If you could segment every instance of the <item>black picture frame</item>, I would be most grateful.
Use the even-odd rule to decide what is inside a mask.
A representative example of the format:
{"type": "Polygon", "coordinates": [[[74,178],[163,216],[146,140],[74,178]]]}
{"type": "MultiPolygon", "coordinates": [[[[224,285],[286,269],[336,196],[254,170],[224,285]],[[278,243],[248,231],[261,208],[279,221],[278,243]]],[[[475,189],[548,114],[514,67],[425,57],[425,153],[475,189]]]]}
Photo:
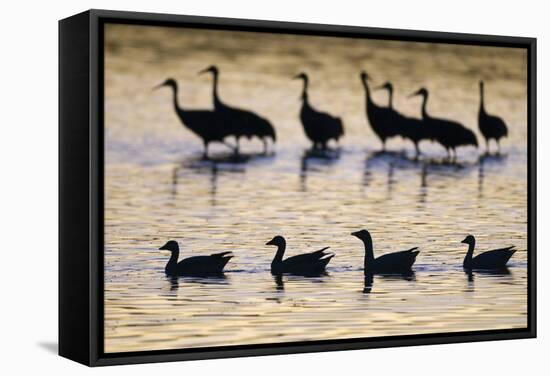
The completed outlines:
{"type": "Polygon", "coordinates": [[[536,38],[531,38],[420,31],[220,18],[99,10],[90,10],[59,21],[59,355],[90,366],[265,355],[422,345],[528,338],[536,338],[536,38]],[[350,339],[234,346],[105,354],[103,350],[103,90],[103,25],[107,22],[132,24],[247,31],[392,40],[525,48],[528,52],[528,290],[528,324],[526,329],[514,329],[350,339]]]}

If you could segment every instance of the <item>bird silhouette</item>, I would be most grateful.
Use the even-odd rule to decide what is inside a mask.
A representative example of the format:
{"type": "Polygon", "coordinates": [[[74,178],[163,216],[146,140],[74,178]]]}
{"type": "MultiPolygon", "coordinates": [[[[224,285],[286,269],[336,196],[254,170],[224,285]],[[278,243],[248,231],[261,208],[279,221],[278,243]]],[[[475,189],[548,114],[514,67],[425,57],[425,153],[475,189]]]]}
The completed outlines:
{"type": "MultiPolygon", "coordinates": [[[[386,140],[392,137],[400,135],[399,127],[395,122],[396,119],[394,111],[386,107],[380,106],[375,103],[372,98],[370,88],[368,82],[370,78],[364,70],[360,75],[360,78],[365,90],[366,96],[366,113],[368,121],[372,129],[382,143],[382,151],[385,151],[386,147],[386,140]]],[[[390,102],[393,100],[390,97],[390,102]]]]}
{"type": "Polygon", "coordinates": [[[286,248],[286,240],[281,236],[276,236],[265,244],[278,246],[276,254],[271,264],[271,274],[281,274],[286,273],[306,276],[309,275],[318,275],[324,273],[326,266],[334,256],[335,253],[325,252],[329,247],[310,253],[306,253],[290,257],[284,260],[283,258],[286,248]]]}
{"type": "Polygon", "coordinates": [[[301,97],[302,101],[302,106],[300,112],[300,118],[306,135],[313,144],[313,149],[319,149],[326,150],[328,142],[333,139],[337,142],[344,134],[344,130],[342,121],[339,117],[335,117],[327,113],[319,111],[312,107],[308,98],[308,86],[309,80],[307,74],[303,73],[300,73],[293,78],[303,80],[303,89],[301,97]]]}
{"type": "Polygon", "coordinates": [[[231,148],[234,148],[225,142],[225,138],[231,134],[224,127],[219,115],[213,111],[203,110],[186,110],[179,104],[178,95],[178,85],[176,80],[172,78],[168,78],[162,83],[158,85],[153,89],[168,87],[172,88],[174,109],[182,124],[202,139],[204,147],[204,157],[208,159],[208,147],[211,142],[219,142],[231,148]]]}
{"type": "Polygon", "coordinates": [[[489,153],[489,142],[492,138],[497,142],[498,152],[500,155],[500,138],[508,136],[508,130],[506,124],[500,117],[488,114],[485,109],[484,92],[484,81],[479,81],[480,93],[480,103],[478,117],[478,123],[479,129],[486,141],[486,152],[489,153]]]}
{"type": "Polygon", "coordinates": [[[239,153],[240,138],[245,137],[249,139],[257,137],[264,143],[264,153],[267,153],[267,140],[271,137],[272,143],[276,143],[276,135],[275,130],[268,120],[255,113],[227,105],[220,98],[218,92],[218,85],[219,71],[216,66],[211,66],[198,73],[200,74],[210,72],[213,76],[213,93],[214,109],[220,116],[222,121],[231,134],[235,137],[236,143],[236,153],[239,153]]]}
{"type": "Polygon", "coordinates": [[[386,254],[374,259],[373,244],[371,234],[365,229],[359,231],[353,232],[350,234],[363,241],[365,249],[364,268],[364,274],[367,275],[371,273],[406,273],[411,271],[412,266],[416,260],[417,255],[419,254],[418,247],[414,247],[408,250],[386,254]]]}
{"type": "Polygon", "coordinates": [[[468,244],[469,248],[463,262],[463,267],[466,269],[484,269],[488,270],[493,269],[501,269],[505,268],[508,261],[516,251],[515,246],[511,246],[499,249],[489,251],[476,255],[478,256],[473,257],[473,253],[475,248],[475,237],[472,235],[468,235],[461,243],[468,244]]]}
{"type": "Polygon", "coordinates": [[[384,89],[388,91],[389,96],[388,107],[391,112],[392,110],[393,119],[390,121],[395,128],[395,132],[402,136],[403,138],[408,139],[414,144],[415,150],[415,155],[416,159],[421,153],[419,146],[419,142],[430,138],[428,131],[422,120],[406,116],[394,109],[393,104],[393,86],[391,82],[387,82],[382,85],[374,89],[384,89]]]}
{"type": "Polygon", "coordinates": [[[427,102],[429,94],[426,88],[420,88],[419,90],[410,95],[410,97],[419,96],[423,96],[422,109],[422,119],[429,132],[431,139],[436,141],[446,149],[448,158],[451,161],[456,161],[457,156],[456,152],[456,148],[460,146],[472,145],[476,147],[478,146],[477,138],[473,132],[457,122],[445,119],[437,118],[430,116],[427,111],[427,102]],[[451,159],[450,151],[452,151],[454,155],[451,159]]]}
{"type": "Polygon", "coordinates": [[[193,256],[182,260],[178,262],[179,254],[179,246],[177,242],[173,240],[170,240],[163,246],[158,249],[171,251],[171,256],[165,268],[166,275],[171,276],[212,276],[222,274],[225,266],[233,256],[231,252],[225,252],[204,256],[193,256]]]}

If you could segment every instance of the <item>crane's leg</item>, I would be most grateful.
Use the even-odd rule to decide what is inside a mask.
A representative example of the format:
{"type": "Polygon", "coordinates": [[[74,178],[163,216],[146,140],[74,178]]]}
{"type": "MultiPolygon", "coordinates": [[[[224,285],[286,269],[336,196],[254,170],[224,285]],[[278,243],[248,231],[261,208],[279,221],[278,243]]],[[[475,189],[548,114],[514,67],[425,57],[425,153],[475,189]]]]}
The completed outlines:
{"type": "Polygon", "coordinates": [[[203,141],[204,145],[204,148],[203,159],[209,159],[208,156],[208,150],[209,142],[205,140],[203,141]]]}
{"type": "Polygon", "coordinates": [[[420,152],[419,145],[418,147],[418,142],[416,142],[414,143],[415,147],[415,160],[419,160],[418,159],[421,153],[420,152]]]}
{"type": "Polygon", "coordinates": [[[264,138],[262,138],[263,146],[264,147],[263,152],[264,155],[267,155],[267,140],[264,138]]]}
{"type": "Polygon", "coordinates": [[[497,148],[497,153],[499,156],[501,152],[499,139],[496,139],[498,150],[497,148]]]}
{"type": "Polygon", "coordinates": [[[240,146],[239,144],[240,138],[239,136],[235,136],[236,145],[234,149],[234,151],[235,155],[239,155],[240,151],[240,146]]]}
{"type": "Polygon", "coordinates": [[[234,151],[235,150],[235,146],[234,146],[229,143],[225,141],[222,141],[223,144],[229,148],[234,151]]]}
{"type": "Polygon", "coordinates": [[[489,143],[489,139],[487,138],[485,139],[486,143],[486,154],[488,155],[490,154],[489,143]]]}
{"type": "Polygon", "coordinates": [[[386,150],[386,140],[384,139],[382,139],[382,152],[385,152],[386,150]]]}
{"type": "Polygon", "coordinates": [[[449,161],[450,163],[451,159],[451,156],[449,148],[448,147],[446,148],[447,154],[447,158],[449,161]]]}

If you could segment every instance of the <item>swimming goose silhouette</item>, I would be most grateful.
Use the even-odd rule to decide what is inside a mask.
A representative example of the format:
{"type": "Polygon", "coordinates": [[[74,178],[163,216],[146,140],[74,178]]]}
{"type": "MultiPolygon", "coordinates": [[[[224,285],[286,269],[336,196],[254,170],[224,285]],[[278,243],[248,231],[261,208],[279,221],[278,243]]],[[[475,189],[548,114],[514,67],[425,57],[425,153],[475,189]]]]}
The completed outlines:
{"type": "Polygon", "coordinates": [[[386,254],[374,259],[372,239],[370,233],[364,229],[359,231],[353,232],[350,234],[363,241],[365,247],[364,270],[364,274],[367,275],[373,273],[401,273],[410,272],[418,254],[419,254],[418,247],[414,247],[408,250],[386,254]]]}
{"type": "Polygon", "coordinates": [[[468,235],[461,243],[468,244],[469,248],[463,262],[463,267],[466,269],[500,269],[505,268],[508,261],[516,251],[515,246],[511,246],[499,249],[487,251],[478,255],[473,258],[473,253],[475,246],[475,237],[472,235],[468,235]]]}
{"type": "Polygon", "coordinates": [[[166,275],[171,276],[205,276],[218,275],[222,274],[225,266],[233,256],[231,252],[225,252],[203,256],[193,256],[182,260],[178,263],[179,251],[179,246],[177,242],[173,240],[170,240],[163,246],[158,249],[171,251],[171,256],[165,268],[166,275]]]}
{"type": "Polygon", "coordinates": [[[334,253],[329,252],[325,252],[329,247],[310,253],[306,253],[290,257],[284,260],[282,259],[286,249],[286,240],[281,236],[275,236],[272,240],[266,243],[266,245],[274,245],[278,247],[276,254],[271,264],[271,273],[276,275],[286,273],[300,275],[317,275],[322,274],[325,270],[326,266],[334,256],[334,253]]]}

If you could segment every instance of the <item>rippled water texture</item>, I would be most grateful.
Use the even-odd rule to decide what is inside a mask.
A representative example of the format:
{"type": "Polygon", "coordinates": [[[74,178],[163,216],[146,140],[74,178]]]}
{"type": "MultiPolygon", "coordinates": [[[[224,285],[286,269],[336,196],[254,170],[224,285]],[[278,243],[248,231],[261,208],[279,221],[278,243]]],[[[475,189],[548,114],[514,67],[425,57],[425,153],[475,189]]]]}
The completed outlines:
{"type": "MultiPolygon", "coordinates": [[[[105,352],[116,352],[478,330],[526,327],[527,257],[527,153],[526,54],[524,50],[483,47],[313,37],[134,26],[107,25],[105,39],[105,352]],[[457,167],[436,163],[446,154],[440,146],[426,142],[420,145],[426,156],[419,162],[412,161],[413,145],[401,140],[389,140],[388,147],[399,154],[377,155],[380,144],[366,122],[363,90],[358,75],[365,68],[377,85],[389,79],[395,86],[394,107],[411,116],[420,116],[420,99],[406,96],[423,85],[431,91],[427,110],[433,115],[459,120],[481,137],[477,128],[478,80],[485,79],[487,112],[500,115],[508,124],[510,136],[502,142],[503,157],[480,158],[473,147],[459,149],[457,167]],[[169,89],[150,90],[169,76],[179,80],[181,104],[193,109],[212,109],[211,76],[196,73],[212,63],[220,68],[220,95],[226,103],[258,112],[270,120],[279,132],[275,155],[253,158],[247,163],[209,163],[201,160],[202,142],[183,127],[173,110],[169,89]],[[317,108],[342,117],[346,131],[339,159],[303,158],[307,143],[299,118],[301,83],[290,78],[301,70],[310,74],[310,102],[317,108]],[[163,275],[168,255],[157,249],[169,239],[179,240],[183,257],[230,250],[235,254],[223,279],[182,278],[173,281],[163,275]],[[316,278],[286,276],[279,280],[270,275],[269,267],[275,248],[263,245],[276,234],[283,234],[288,240],[287,256],[328,246],[337,254],[328,266],[328,275],[316,278]],[[349,233],[367,227],[374,237],[375,255],[417,246],[421,249],[413,277],[377,277],[365,282],[362,273],[363,245],[349,233]],[[509,274],[464,274],[461,265],[467,247],[459,242],[469,233],[476,234],[479,251],[514,244],[520,249],[511,260],[509,274]]],[[[242,141],[246,153],[261,152],[260,141],[242,141]]],[[[387,103],[386,92],[374,93],[377,104],[387,103]]],[[[211,146],[214,156],[228,151],[223,145],[211,146]]]]}

